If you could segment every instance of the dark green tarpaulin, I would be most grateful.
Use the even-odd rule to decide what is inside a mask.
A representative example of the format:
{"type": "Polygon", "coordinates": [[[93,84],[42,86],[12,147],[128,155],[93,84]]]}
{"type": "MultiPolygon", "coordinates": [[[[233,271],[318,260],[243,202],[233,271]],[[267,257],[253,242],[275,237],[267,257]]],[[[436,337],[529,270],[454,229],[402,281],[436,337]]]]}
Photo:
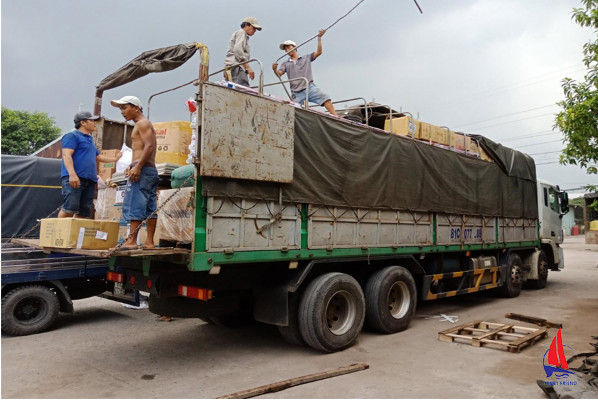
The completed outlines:
{"type": "MultiPolygon", "coordinates": [[[[1,194],[2,198],[1,207],[2,223],[1,229],[3,238],[12,237],[20,237],[37,224],[37,219],[45,218],[62,204],[61,183],[61,160],[28,156],[1,155],[1,194]]],[[[28,237],[39,237],[39,227],[28,235],[28,237]]]]}
{"type": "Polygon", "coordinates": [[[177,68],[186,62],[197,50],[197,45],[194,41],[190,43],[175,45],[144,52],[121,68],[117,71],[111,74],[102,80],[97,87],[97,91],[103,91],[120,86],[151,73],[169,71],[177,68]]]}
{"type": "Polygon", "coordinates": [[[280,186],[284,201],[333,206],[409,210],[492,216],[537,218],[535,165],[529,156],[497,144],[485,138],[479,140],[497,162],[491,163],[404,137],[376,131],[364,126],[351,124],[303,110],[297,108],[295,117],[294,180],[290,185],[203,177],[203,195],[265,199],[277,201],[280,186]]]}

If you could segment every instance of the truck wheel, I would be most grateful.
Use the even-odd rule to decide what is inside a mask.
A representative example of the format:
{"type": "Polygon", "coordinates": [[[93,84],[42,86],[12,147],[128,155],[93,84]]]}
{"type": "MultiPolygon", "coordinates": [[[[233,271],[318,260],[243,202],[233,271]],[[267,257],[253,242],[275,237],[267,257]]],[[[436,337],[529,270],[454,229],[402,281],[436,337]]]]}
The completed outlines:
{"type": "Polygon", "coordinates": [[[2,315],[1,326],[2,331],[10,335],[19,336],[27,335],[42,332],[50,328],[57,318],[59,311],[59,301],[56,295],[44,286],[35,285],[33,286],[25,286],[14,289],[5,295],[2,299],[1,311],[2,315]]]}
{"type": "Polygon", "coordinates": [[[547,282],[548,274],[548,259],[546,254],[542,249],[538,255],[538,261],[536,266],[538,275],[538,279],[530,280],[527,282],[529,287],[535,289],[541,289],[545,288],[547,282]]]}
{"type": "Polygon", "coordinates": [[[507,275],[504,282],[503,286],[499,287],[499,293],[504,297],[512,298],[516,297],[520,294],[522,287],[522,262],[520,256],[514,253],[511,253],[508,258],[507,263],[507,275]]]}
{"type": "Polygon", "coordinates": [[[369,279],[365,288],[366,310],[366,324],[370,327],[378,331],[386,333],[394,333],[405,330],[408,326],[415,310],[416,302],[416,287],[415,282],[410,272],[404,268],[399,266],[392,266],[383,269],[373,274],[369,279]]]}
{"type": "Polygon", "coordinates": [[[363,292],[358,282],[351,276],[341,273],[328,273],[318,277],[308,285],[301,300],[298,314],[300,331],[305,343],[315,349],[327,352],[333,352],[345,349],[353,344],[357,338],[363,326],[365,314],[365,302],[363,292]]]}
{"type": "Polygon", "coordinates": [[[302,337],[300,330],[298,316],[298,310],[300,301],[300,297],[299,293],[295,292],[296,293],[289,293],[289,307],[288,326],[278,326],[278,330],[285,341],[292,344],[302,346],[306,344],[302,337]]]}

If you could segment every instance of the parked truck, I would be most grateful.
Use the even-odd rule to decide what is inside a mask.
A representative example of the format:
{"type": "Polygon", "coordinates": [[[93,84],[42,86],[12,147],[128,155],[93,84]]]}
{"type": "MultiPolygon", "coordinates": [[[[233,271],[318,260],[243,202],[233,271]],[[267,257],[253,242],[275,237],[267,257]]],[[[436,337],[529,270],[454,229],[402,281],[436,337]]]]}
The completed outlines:
{"type": "Polygon", "coordinates": [[[60,180],[61,160],[35,157],[3,155],[1,160],[2,172],[2,232],[1,255],[1,329],[3,333],[18,336],[34,334],[48,330],[54,325],[60,313],[74,313],[73,301],[98,295],[132,305],[139,305],[139,294],[131,290],[125,292],[121,285],[116,285],[106,278],[110,260],[81,255],[65,254],[58,251],[48,254],[39,249],[10,243],[11,238],[26,239],[40,235],[36,221],[58,209],[62,203],[60,180]]]}
{"type": "Polygon", "coordinates": [[[351,100],[339,118],[265,94],[261,73],[257,89],[240,87],[228,82],[213,82],[222,72],[208,73],[209,53],[204,45],[193,43],[145,53],[100,83],[96,96],[96,114],[100,113],[103,91],[164,68],[156,67],[161,54],[169,54],[168,65],[173,65],[173,53],[180,64],[199,49],[200,65],[196,96],[197,141],[192,209],[193,241],[182,254],[181,249],[139,250],[111,254],[109,279],[124,284],[125,288],[150,292],[149,307],[153,313],[182,318],[197,318],[229,326],[249,317],[278,327],[285,340],[327,352],[341,351],[354,343],[364,324],[382,333],[395,333],[407,329],[418,302],[492,289],[507,297],[518,296],[524,284],[538,290],[545,286],[549,270],[563,269],[561,217],[567,210],[567,195],[556,186],[537,180],[533,158],[480,136],[461,134],[478,152],[442,141],[438,127],[423,125],[409,116],[384,105],[351,100]],[[153,69],[137,73],[143,57],[151,57],[153,69]],[[399,124],[406,124],[406,134],[393,134],[399,124]]]}

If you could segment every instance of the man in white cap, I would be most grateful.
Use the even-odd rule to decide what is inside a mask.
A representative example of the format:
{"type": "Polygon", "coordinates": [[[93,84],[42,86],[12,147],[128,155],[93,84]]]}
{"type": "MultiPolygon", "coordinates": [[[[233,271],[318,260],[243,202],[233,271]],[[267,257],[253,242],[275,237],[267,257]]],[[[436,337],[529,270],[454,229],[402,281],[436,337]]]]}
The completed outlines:
{"type": "MultiPolygon", "coordinates": [[[[282,63],[279,70],[277,62],[272,65],[274,71],[279,77],[286,73],[289,79],[301,78],[302,77],[306,78],[308,82],[308,102],[312,102],[324,107],[332,115],[337,116],[329,96],[321,91],[313,82],[313,76],[311,67],[311,63],[322,54],[322,43],[321,39],[327,30],[320,30],[318,34],[318,43],[316,51],[308,55],[300,56],[297,51],[295,42],[288,40],[278,46],[289,55],[289,60],[282,63]]],[[[303,105],[306,99],[306,84],[304,80],[290,81],[290,85],[294,101],[303,105]]]]}
{"type": "MultiPolygon", "coordinates": [[[[132,144],[132,162],[125,172],[127,179],[127,184],[123,201],[123,219],[130,221],[130,233],[134,232],[146,218],[152,215],[147,221],[147,238],[142,248],[155,248],[153,240],[157,221],[157,214],[153,213],[157,210],[157,189],[159,180],[155,162],[156,144],[156,135],[153,125],[143,114],[140,100],[134,96],[125,96],[118,100],[112,100],[111,105],[120,109],[122,115],[126,121],[133,121],[135,125],[131,134],[132,144]]],[[[121,246],[126,249],[137,248],[136,238],[132,234],[121,246]]]]}
{"type": "Polygon", "coordinates": [[[61,170],[63,205],[57,218],[66,218],[70,217],[83,218],[91,217],[92,206],[97,178],[97,162],[115,162],[123,155],[120,151],[115,158],[110,157],[100,154],[94,143],[91,135],[96,129],[96,122],[100,117],[94,116],[88,111],[77,112],[74,118],[75,129],[62,137],[62,156],[63,160],[61,170]]]}
{"type": "Polygon", "coordinates": [[[224,73],[225,79],[244,86],[249,86],[248,76],[252,81],[255,78],[255,74],[248,62],[251,58],[250,53],[250,47],[248,41],[250,37],[254,35],[256,31],[261,31],[262,28],[255,17],[246,17],[241,24],[241,29],[235,32],[232,36],[229,42],[225,59],[225,67],[227,67],[224,73]],[[242,63],[243,64],[233,67],[231,66],[242,63]]]}

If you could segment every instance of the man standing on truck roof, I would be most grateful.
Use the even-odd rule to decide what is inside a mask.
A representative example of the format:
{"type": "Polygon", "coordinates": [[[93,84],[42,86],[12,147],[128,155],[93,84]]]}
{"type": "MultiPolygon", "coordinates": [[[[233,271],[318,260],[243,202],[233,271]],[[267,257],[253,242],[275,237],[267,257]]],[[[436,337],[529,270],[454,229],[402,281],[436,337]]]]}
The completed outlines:
{"type": "Polygon", "coordinates": [[[232,36],[228,44],[227,52],[225,58],[225,67],[227,68],[224,73],[225,79],[244,86],[249,86],[248,76],[252,81],[255,77],[255,74],[248,62],[251,58],[250,53],[250,47],[248,42],[249,38],[255,34],[256,30],[261,32],[262,28],[255,17],[246,17],[241,24],[241,29],[235,32],[232,36]],[[244,63],[235,67],[229,67],[240,63],[244,63]]]}
{"type": "MultiPolygon", "coordinates": [[[[130,232],[134,233],[145,219],[152,215],[147,221],[147,238],[142,248],[155,248],[153,240],[157,221],[157,214],[153,213],[157,210],[157,189],[159,180],[155,162],[156,144],[156,135],[152,123],[144,116],[140,100],[134,96],[125,96],[118,100],[112,100],[111,105],[120,109],[122,115],[126,121],[133,121],[135,125],[132,132],[132,162],[125,172],[127,182],[123,202],[123,219],[130,221],[130,232]]],[[[137,248],[136,235],[130,235],[121,247],[126,249],[137,248]]]]}
{"type": "Polygon", "coordinates": [[[116,162],[122,155],[121,151],[114,158],[99,154],[91,135],[96,129],[96,121],[101,117],[93,116],[88,110],[76,113],[74,119],[75,129],[62,137],[62,165],[61,169],[62,191],[64,202],[62,208],[58,214],[58,218],[74,217],[79,218],[90,218],[97,177],[97,162],[116,162]]]}
{"type": "MultiPolygon", "coordinates": [[[[329,96],[321,91],[313,82],[313,78],[311,66],[312,61],[316,60],[322,53],[322,37],[326,32],[326,30],[320,30],[318,34],[318,43],[316,51],[308,55],[300,56],[297,51],[295,42],[288,40],[279,45],[280,49],[285,51],[290,56],[289,60],[282,63],[279,70],[277,62],[272,65],[274,71],[278,76],[282,76],[286,72],[289,79],[302,78],[306,78],[308,82],[308,102],[312,102],[325,107],[328,112],[332,115],[337,116],[331,100],[329,96]]],[[[303,105],[306,98],[306,82],[303,80],[291,81],[290,85],[294,101],[303,105]]]]}

